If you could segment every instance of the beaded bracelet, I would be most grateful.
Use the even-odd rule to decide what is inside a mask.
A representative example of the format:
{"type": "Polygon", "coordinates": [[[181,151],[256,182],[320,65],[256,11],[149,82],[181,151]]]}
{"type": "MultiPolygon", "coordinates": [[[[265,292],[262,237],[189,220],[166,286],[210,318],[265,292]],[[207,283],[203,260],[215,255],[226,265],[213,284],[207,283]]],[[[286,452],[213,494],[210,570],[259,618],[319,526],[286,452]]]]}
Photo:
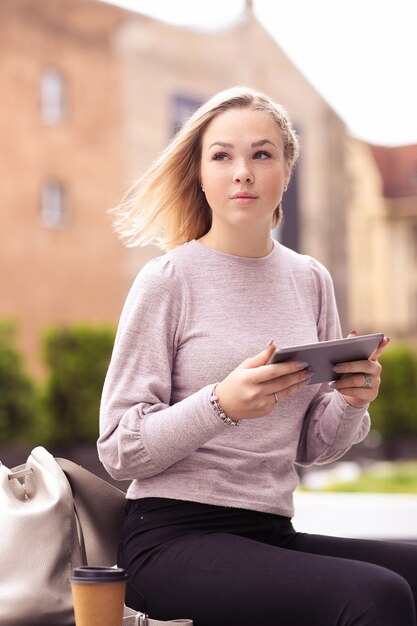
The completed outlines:
{"type": "Polygon", "coordinates": [[[236,427],[240,426],[240,421],[234,420],[227,416],[222,408],[218,403],[219,398],[215,393],[215,387],[210,397],[210,401],[217,416],[228,426],[236,426],[236,427]]]}

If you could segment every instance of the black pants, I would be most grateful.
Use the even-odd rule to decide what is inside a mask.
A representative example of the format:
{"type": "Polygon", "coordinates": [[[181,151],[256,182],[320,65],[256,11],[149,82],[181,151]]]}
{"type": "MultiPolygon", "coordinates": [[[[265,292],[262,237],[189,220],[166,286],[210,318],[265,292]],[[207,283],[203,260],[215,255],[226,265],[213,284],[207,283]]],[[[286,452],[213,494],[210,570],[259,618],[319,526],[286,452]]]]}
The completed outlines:
{"type": "Polygon", "coordinates": [[[295,532],[289,518],[264,513],[158,498],[128,501],[120,546],[119,565],[126,569],[129,577],[126,603],[156,619],[192,618],[197,626],[416,626],[417,586],[417,545],[401,543],[336,538],[295,532]]]}

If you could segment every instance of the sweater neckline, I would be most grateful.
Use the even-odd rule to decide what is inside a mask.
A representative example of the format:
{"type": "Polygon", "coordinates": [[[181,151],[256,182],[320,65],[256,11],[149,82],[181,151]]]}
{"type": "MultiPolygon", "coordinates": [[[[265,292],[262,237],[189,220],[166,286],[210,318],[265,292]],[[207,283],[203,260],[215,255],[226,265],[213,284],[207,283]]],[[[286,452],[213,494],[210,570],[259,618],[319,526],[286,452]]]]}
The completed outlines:
{"type": "Polygon", "coordinates": [[[247,257],[234,255],[216,250],[207,246],[195,239],[186,244],[197,250],[198,249],[205,258],[217,259],[222,262],[227,262],[239,265],[254,266],[264,266],[272,262],[277,256],[279,248],[279,243],[275,240],[272,239],[273,243],[272,250],[266,256],[260,257],[247,257]]]}

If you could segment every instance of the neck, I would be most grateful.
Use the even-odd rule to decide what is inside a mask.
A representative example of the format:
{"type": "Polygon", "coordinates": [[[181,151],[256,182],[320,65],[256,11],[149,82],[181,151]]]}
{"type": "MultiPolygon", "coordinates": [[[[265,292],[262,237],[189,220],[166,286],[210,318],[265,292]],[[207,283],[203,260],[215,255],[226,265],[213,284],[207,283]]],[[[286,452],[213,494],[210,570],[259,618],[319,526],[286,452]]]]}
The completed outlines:
{"type": "Polygon", "coordinates": [[[260,258],[266,256],[272,251],[273,243],[269,232],[255,237],[253,233],[248,234],[240,232],[238,238],[235,233],[234,237],[228,237],[224,231],[220,232],[216,232],[212,229],[201,238],[200,242],[210,248],[223,253],[249,258],[260,258]]]}

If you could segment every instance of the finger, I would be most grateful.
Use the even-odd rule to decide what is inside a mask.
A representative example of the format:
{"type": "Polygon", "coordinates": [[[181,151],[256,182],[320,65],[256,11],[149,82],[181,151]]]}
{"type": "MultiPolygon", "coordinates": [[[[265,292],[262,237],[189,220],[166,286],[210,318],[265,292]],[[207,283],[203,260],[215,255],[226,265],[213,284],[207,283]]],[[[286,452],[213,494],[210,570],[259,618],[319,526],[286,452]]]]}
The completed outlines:
{"type": "Polygon", "coordinates": [[[354,361],[342,363],[337,364],[333,366],[333,370],[338,374],[346,374],[365,373],[370,374],[375,376],[379,373],[381,368],[380,364],[375,361],[367,360],[363,360],[359,361],[354,361]]]}
{"type": "Polygon", "coordinates": [[[288,381],[287,385],[282,384],[278,390],[274,390],[271,394],[276,400],[278,402],[283,399],[288,397],[305,387],[308,383],[309,379],[314,375],[313,373],[301,372],[301,376],[299,376],[295,379],[288,381]]]}
{"type": "Polygon", "coordinates": [[[272,339],[268,344],[265,349],[253,357],[248,358],[240,364],[239,368],[240,367],[249,369],[250,368],[256,368],[267,364],[272,355],[276,348],[276,345],[272,339]]]}
{"type": "Polygon", "coordinates": [[[286,361],[288,362],[268,364],[258,368],[254,373],[253,382],[256,383],[263,383],[267,382],[278,381],[291,374],[307,370],[308,366],[308,362],[296,361],[286,361]]]}
{"type": "Polygon", "coordinates": [[[379,382],[372,379],[370,387],[364,387],[364,374],[358,374],[354,376],[348,376],[329,383],[329,387],[339,392],[344,397],[347,402],[353,406],[361,406],[372,401],[376,396],[378,392],[379,382]]]}
{"type": "Polygon", "coordinates": [[[329,386],[335,389],[344,393],[353,389],[357,390],[359,389],[363,389],[367,391],[377,388],[379,385],[379,380],[376,376],[372,376],[363,372],[350,375],[345,375],[340,378],[336,381],[329,383],[329,386]]]}
{"type": "Polygon", "coordinates": [[[358,334],[356,330],[352,330],[347,336],[347,338],[350,338],[358,336],[358,334]]]}
{"type": "Polygon", "coordinates": [[[373,397],[373,391],[368,389],[364,389],[356,387],[346,387],[338,390],[343,396],[347,396],[356,398],[361,400],[365,400],[369,402],[373,397]]]}
{"type": "Polygon", "coordinates": [[[273,394],[275,393],[280,394],[281,392],[294,387],[298,389],[298,388],[303,386],[313,377],[314,373],[307,369],[303,369],[291,374],[278,377],[265,382],[263,385],[263,389],[266,394],[273,394]]]}

